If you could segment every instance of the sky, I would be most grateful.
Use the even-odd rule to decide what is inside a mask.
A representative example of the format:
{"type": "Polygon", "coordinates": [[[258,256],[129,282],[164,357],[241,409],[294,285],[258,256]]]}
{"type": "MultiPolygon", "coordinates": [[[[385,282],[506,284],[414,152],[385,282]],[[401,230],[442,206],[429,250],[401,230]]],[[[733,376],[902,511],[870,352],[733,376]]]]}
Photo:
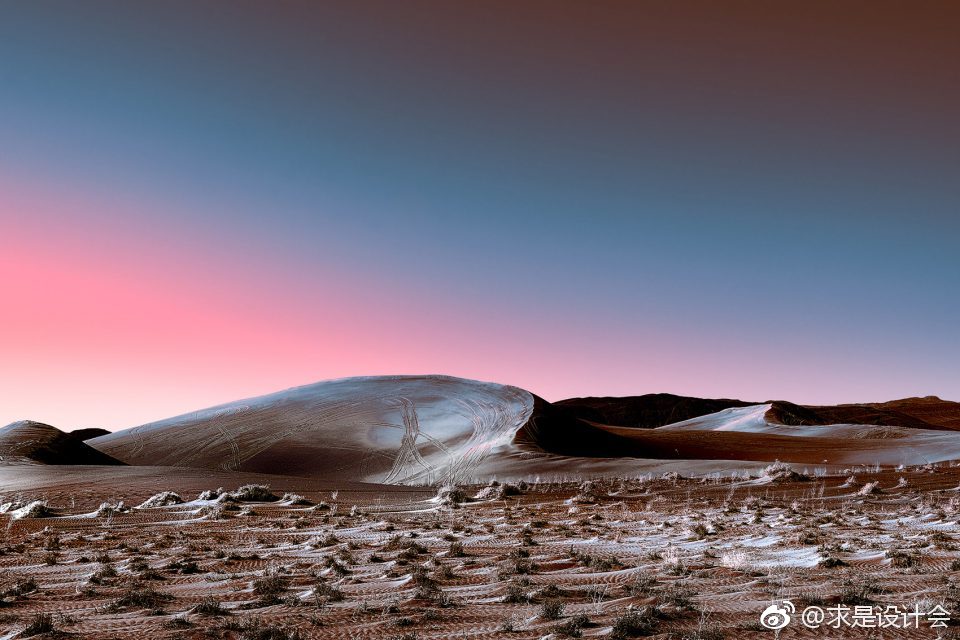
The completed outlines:
{"type": "Polygon", "coordinates": [[[960,6],[945,2],[537,1],[385,2],[40,2],[0,7],[0,424],[30,418],[65,428],[120,429],[232,400],[326,379],[358,375],[440,373],[518,385],[546,398],[659,393],[827,404],[933,394],[960,401],[960,6]]]}

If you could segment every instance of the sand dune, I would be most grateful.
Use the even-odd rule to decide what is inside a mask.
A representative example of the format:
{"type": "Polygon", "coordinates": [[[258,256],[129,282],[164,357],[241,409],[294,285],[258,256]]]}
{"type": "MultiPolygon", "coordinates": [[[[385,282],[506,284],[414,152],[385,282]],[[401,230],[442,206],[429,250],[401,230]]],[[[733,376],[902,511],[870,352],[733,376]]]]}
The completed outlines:
{"type": "Polygon", "coordinates": [[[755,403],[731,399],[707,399],[662,393],[637,396],[619,397],[593,397],[573,398],[559,401],[554,404],[570,411],[579,418],[599,423],[619,426],[649,428],[661,426],[720,411],[727,408],[751,406],[755,403]]]}
{"type": "Polygon", "coordinates": [[[871,404],[867,406],[879,409],[903,413],[922,420],[929,424],[952,429],[960,430],[960,402],[954,402],[943,400],[935,396],[928,396],[920,398],[907,398],[888,402],[871,404]]]}
{"type": "Polygon", "coordinates": [[[960,433],[924,429],[854,424],[808,425],[785,425],[770,421],[770,403],[740,408],[734,408],[653,429],[640,429],[595,425],[598,429],[629,441],[631,449],[643,451],[648,457],[663,458],[754,460],[779,460],[804,463],[914,465],[960,458],[960,433]]]}
{"type": "Polygon", "coordinates": [[[118,465],[119,461],[84,443],[82,438],[70,433],[65,433],[50,425],[31,421],[18,421],[0,429],[0,460],[7,462],[25,460],[54,465],[118,465]]]}
{"type": "Polygon", "coordinates": [[[428,483],[453,481],[470,475],[494,448],[508,443],[528,419],[533,407],[533,395],[515,387],[440,376],[398,376],[353,378],[318,383],[252,399],[234,402],[90,440],[90,445],[131,465],[162,465],[396,483],[428,483]]]}

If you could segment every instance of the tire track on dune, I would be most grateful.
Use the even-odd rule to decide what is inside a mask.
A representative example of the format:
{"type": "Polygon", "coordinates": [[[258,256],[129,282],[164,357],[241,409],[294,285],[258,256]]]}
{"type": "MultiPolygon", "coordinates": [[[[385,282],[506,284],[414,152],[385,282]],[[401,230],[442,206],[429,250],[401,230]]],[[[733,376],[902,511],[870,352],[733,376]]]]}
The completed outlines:
{"type": "Polygon", "coordinates": [[[398,451],[391,470],[387,475],[384,482],[389,483],[395,482],[408,465],[420,465],[430,476],[434,470],[422,457],[416,443],[420,433],[419,422],[414,404],[410,399],[402,396],[398,400],[401,408],[404,431],[398,451]]]}
{"type": "Polygon", "coordinates": [[[236,439],[226,430],[226,421],[229,416],[239,415],[250,408],[244,405],[232,410],[227,410],[217,415],[214,422],[215,426],[225,440],[226,439],[230,448],[233,460],[232,466],[228,461],[220,465],[226,471],[239,471],[242,463],[241,451],[236,439]]]}
{"type": "Polygon", "coordinates": [[[132,458],[138,456],[145,446],[145,440],[143,436],[143,425],[133,428],[131,433],[135,438],[134,444],[129,454],[132,458]]]}

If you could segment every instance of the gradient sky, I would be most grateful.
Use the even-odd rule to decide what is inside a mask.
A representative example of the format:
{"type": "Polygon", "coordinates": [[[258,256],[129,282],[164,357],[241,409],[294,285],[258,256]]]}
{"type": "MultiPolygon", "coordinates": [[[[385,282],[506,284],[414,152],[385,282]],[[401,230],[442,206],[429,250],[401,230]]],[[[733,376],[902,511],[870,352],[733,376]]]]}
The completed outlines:
{"type": "Polygon", "coordinates": [[[933,394],[960,401],[960,3],[932,2],[433,2],[377,2],[19,2],[0,7],[0,424],[27,417],[71,428],[122,428],[239,398],[327,378],[386,373],[445,373],[518,385],[548,398],[657,392],[825,403],[933,394]]]}

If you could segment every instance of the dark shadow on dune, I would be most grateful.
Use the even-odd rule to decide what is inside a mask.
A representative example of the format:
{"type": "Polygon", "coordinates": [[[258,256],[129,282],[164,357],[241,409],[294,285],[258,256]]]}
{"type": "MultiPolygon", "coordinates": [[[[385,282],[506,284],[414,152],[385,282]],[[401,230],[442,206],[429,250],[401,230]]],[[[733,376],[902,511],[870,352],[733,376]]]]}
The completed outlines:
{"type": "Polygon", "coordinates": [[[729,408],[750,406],[759,403],[730,399],[707,399],[674,395],[665,393],[657,393],[638,396],[616,397],[592,397],[574,398],[558,401],[555,405],[566,409],[579,418],[604,424],[640,428],[653,428],[717,412],[729,408]]]}
{"type": "Polygon", "coordinates": [[[48,465],[123,465],[124,463],[84,443],[84,433],[67,433],[47,424],[30,421],[20,421],[6,426],[0,429],[0,458],[21,458],[48,465]]]}

